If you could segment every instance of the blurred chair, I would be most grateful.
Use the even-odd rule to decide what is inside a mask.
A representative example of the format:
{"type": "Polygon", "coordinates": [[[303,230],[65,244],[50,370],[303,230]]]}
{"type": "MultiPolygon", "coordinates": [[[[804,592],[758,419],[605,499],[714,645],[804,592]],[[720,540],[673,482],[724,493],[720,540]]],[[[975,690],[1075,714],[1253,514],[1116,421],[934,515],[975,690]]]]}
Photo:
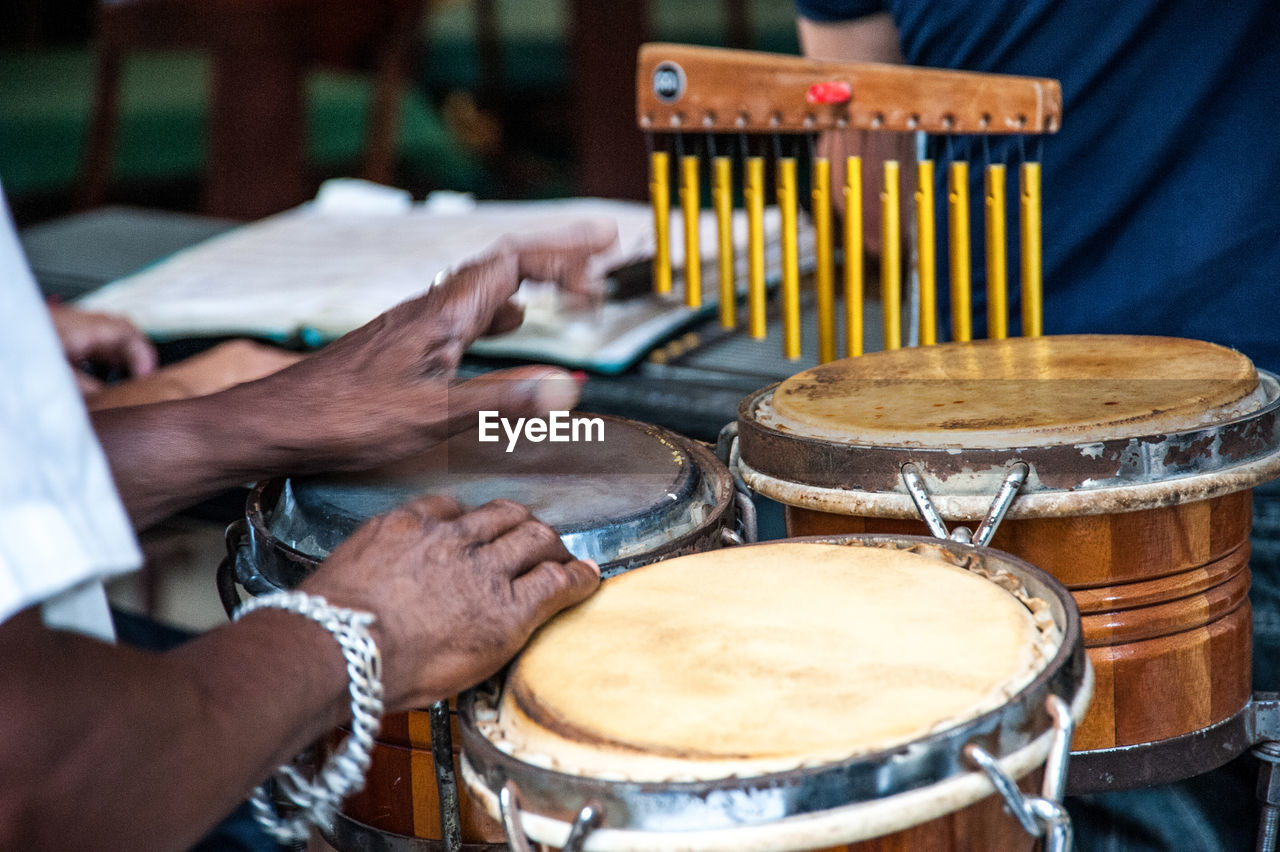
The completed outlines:
{"type": "Polygon", "coordinates": [[[393,179],[401,95],[410,83],[420,25],[429,8],[426,0],[99,0],[95,25],[96,64],[92,110],[76,197],[78,207],[101,203],[108,193],[119,118],[121,67],[130,53],[143,50],[202,49],[211,57],[206,131],[207,151],[203,209],[212,215],[249,219],[277,212],[305,200],[311,194],[306,163],[304,84],[308,71],[320,67],[371,70],[375,78],[362,158],[361,177],[385,183],[393,179]]]}

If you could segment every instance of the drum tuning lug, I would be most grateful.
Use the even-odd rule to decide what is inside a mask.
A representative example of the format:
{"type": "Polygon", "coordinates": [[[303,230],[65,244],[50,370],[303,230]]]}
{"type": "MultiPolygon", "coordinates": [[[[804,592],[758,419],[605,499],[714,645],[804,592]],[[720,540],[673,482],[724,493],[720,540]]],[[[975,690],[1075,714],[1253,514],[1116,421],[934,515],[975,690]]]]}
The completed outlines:
{"type": "Polygon", "coordinates": [[[902,480],[916,507],[918,513],[934,537],[979,546],[987,546],[993,537],[1021,487],[1025,482],[1029,473],[1029,465],[1020,461],[1014,464],[1002,483],[986,516],[974,532],[963,526],[949,533],[945,522],[930,497],[919,469],[915,463],[909,462],[903,464],[900,470],[902,480]]]}
{"type": "Polygon", "coordinates": [[[730,421],[724,425],[718,434],[715,451],[717,458],[726,465],[730,464],[731,447],[738,437],[738,421],[730,421]]]}
{"type": "Polygon", "coordinates": [[[1046,709],[1053,719],[1053,735],[1045,766],[1042,797],[1026,795],[989,753],[977,744],[971,743],[964,748],[964,755],[973,765],[985,773],[1014,816],[1029,835],[1044,838],[1043,852],[1071,852],[1073,845],[1073,830],[1069,815],[1060,802],[1066,776],[1066,766],[1074,724],[1068,705],[1060,696],[1052,695],[1046,700],[1046,709]]]}
{"type": "Polygon", "coordinates": [[[1053,737],[1046,760],[1042,788],[1042,797],[1058,803],[1062,800],[1066,786],[1068,761],[1075,723],[1068,703],[1059,695],[1050,695],[1046,700],[1046,708],[1053,721],[1053,737]]]}
{"type": "Polygon", "coordinates": [[[215,581],[221,602],[228,617],[232,616],[241,603],[240,595],[236,588],[236,582],[242,582],[244,573],[241,564],[241,554],[249,548],[249,532],[247,520],[240,518],[229,524],[225,531],[226,556],[221,560],[215,575],[215,581]]]}
{"type": "Polygon", "coordinates": [[[499,807],[501,819],[511,852],[532,852],[532,848],[524,832],[521,818],[518,789],[513,781],[508,780],[503,786],[499,793],[499,807]]]}
{"type": "Polygon", "coordinates": [[[736,539],[735,544],[754,543],[758,541],[758,524],[755,504],[750,493],[735,489],[735,501],[737,513],[737,531],[730,533],[736,539]]]}
{"type": "Polygon", "coordinates": [[[921,518],[927,525],[932,535],[937,538],[946,540],[950,538],[946,525],[933,503],[929,495],[919,470],[914,463],[909,462],[902,465],[900,471],[903,482],[914,502],[921,518]]]}
{"type": "Polygon", "coordinates": [[[732,533],[726,532],[723,539],[729,544],[755,543],[758,539],[758,531],[756,510],[751,491],[742,476],[740,469],[740,454],[737,422],[733,421],[725,425],[720,432],[717,441],[716,453],[729,470],[734,486],[738,525],[737,531],[732,533]],[[737,540],[732,540],[729,536],[735,536],[737,540]]]}
{"type": "Polygon", "coordinates": [[[1020,489],[1027,479],[1030,467],[1024,462],[1019,461],[1014,464],[1002,484],[987,514],[974,535],[973,542],[980,547],[988,545],[1020,489]]]}
{"type": "Polygon", "coordinates": [[[428,711],[434,774],[438,793],[438,804],[444,852],[461,852],[463,845],[460,802],[457,790],[456,774],[454,770],[452,736],[448,702],[443,700],[432,703],[428,711]]]}
{"type": "Polygon", "coordinates": [[[597,802],[589,802],[580,810],[573,823],[567,839],[561,848],[561,852],[581,852],[586,840],[590,833],[600,826],[603,821],[603,809],[597,802]]]}

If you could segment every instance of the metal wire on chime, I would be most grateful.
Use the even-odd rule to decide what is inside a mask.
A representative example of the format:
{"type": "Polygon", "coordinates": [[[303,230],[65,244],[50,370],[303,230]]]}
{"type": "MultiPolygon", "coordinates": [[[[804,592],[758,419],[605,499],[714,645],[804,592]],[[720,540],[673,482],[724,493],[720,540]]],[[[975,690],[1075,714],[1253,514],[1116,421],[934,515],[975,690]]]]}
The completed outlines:
{"type": "MultiPolygon", "coordinates": [[[[813,135],[809,135],[810,212],[813,242],[813,285],[819,362],[838,358],[835,223],[831,159],[816,154],[813,135]]],[[[774,195],[779,215],[778,252],[781,261],[777,276],[784,356],[801,358],[801,317],[799,229],[799,158],[786,147],[782,134],[772,134],[774,195]]],[[[945,137],[945,220],[951,340],[964,341],[973,337],[970,163],[954,157],[951,137],[945,137]]],[[[1007,162],[993,162],[984,136],[982,235],[984,239],[987,335],[994,339],[1010,335],[1009,306],[1007,162]]],[[[843,357],[863,354],[865,277],[863,185],[867,177],[861,156],[848,156],[845,161],[844,214],[840,237],[843,260],[839,276],[844,328],[843,357]]],[[[766,217],[766,159],[743,132],[738,139],[743,209],[747,223],[746,256],[747,331],[755,339],[767,336],[766,217]]],[[[1042,333],[1041,158],[1027,159],[1023,137],[1018,137],[1018,228],[1021,335],[1038,336],[1042,333]]],[[[929,156],[916,162],[916,187],[913,200],[914,278],[918,296],[916,338],[921,346],[938,343],[938,230],[935,159],[929,156]]],[[[903,346],[901,286],[903,271],[902,173],[898,160],[885,160],[880,177],[881,250],[879,284],[885,350],[903,346]]],[[[736,329],[738,298],[733,220],[735,158],[717,146],[715,134],[706,134],[714,228],[719,325],[726,329],[736,329]]],[[[686,306],[701,307],[703,290],[701,257],[702,159],[679,131],[667,134],[675,146],[684,255],[681,283],[686,306]]],[[[677,282],[671,255],[671,159],[650,134],[650,189],[655,231],[654,288],[658,294],[671,294],[677,282]]]]}

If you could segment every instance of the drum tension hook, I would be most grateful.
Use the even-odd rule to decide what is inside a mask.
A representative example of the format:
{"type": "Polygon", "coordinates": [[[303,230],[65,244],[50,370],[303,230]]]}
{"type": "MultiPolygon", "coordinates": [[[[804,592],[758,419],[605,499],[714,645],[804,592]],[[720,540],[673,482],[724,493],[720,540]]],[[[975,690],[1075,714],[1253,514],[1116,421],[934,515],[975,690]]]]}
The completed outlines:
{"type": "Polygon", "coordinates": [[[729,469],[734,486],[737,515],[737,527],[736,531],[722,530],[722,543],[732,546],[747,543],[755,543],[758,539],[758,528],[756,510],[751,491],[742,476],[739,464],[740,458],[737,421],[733,421],[726,424],[719,433],[715,452],[720,461],[729,469]]]}
{"type": "Polygon", "coordinates": [[[1027,833],[1034,837],[1045,837],[1044,852],[1071,852],[1073,845],[1073,831],[1069,815],[1060,802],[1065,784],[1066,766],[1074,724],[1068,704],[1060,696],[1052,695],[1046,701],[1046,708],[1053,719],[1053,735],[1045,765],[1042,793],[1039,797],[1026,795],[988,752],[972,742],[963,748],[965,757],[985,773],[998,793],[1003,797],[1009,809],[1027,833]]]}
{"type": "MultiPolygon", "coordinates": [[[[512,852],[532,852],[532,848],[524,832],[521,817],[518,789],[513,780],[508,780],[499,792],[499,807],[504,829],[512,852]]],[[[565,842],[560,848],[562,852],[581,852],[586,839],[603,821],[603,809],[597,802],[589,802],[580,809],[571,826],[565,842]]]]}
{"type": "Polygon", "coordinates": [[[1005,478],[985,517],[975,533],[967,527],[959,526],[949,532],[945,522],[930,497],[919,469],[913,462],[906,462],[900,469],[902,480],[916,507],[918,513],[936,538],[985,547],[994,536],[1000,524],[1029,473],[1029,465],[1021,461],[1014,463],[1005,478]]]}
{"type": "Polygon", "coordinates": [[[428,710],[434,774],[438,793],[438,804],[444,852],[461,852],[463,845],[461,821],[461,809],[456,778],[454,770],[452,738],[448,701],[441,700],[431,704],[428,710]]]}

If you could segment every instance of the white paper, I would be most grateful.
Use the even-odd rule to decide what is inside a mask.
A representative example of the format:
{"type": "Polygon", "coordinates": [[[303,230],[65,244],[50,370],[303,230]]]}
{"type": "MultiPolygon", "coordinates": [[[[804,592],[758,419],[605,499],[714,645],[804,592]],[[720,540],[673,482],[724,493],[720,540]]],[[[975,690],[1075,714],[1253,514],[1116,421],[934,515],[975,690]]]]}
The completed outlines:
{"type": "MultiPolygon", "coordinates": [[[[619,242],[597,262],[601,273],[652,257],[654,250],[653,212],[647,204],[597,199],[478,203],[451,196],[403,210],[393,199],[385,206],[356,186],[346,184],[322,194],[329,201],[297,208],[221,235],[103,288],[80,301],[83,308],[125,315],[153,336],[247,335],[318,342],[344,334],[398,303],[424,292],[438,272],[487,250],[501,234],[531,235],[603,220],[616,224],[619,242]]],[[[564,312],[561,302],[524,294],[529,307],[524,328],[500,338],[478,342],[474,351],[485,354],[544,359],[588,367],[618,368],[695,315],[681,304],[678,292],[670,299],[649,298],[609,304],[589,315],[564,312]]],[[[714,213],[706,210],[701,218],[704,304],[711,308],[717,299],[714,213]]],[[[670,224],[673,268],[683,269],[682,221],[674,210],[670,224]]],[[[778,212],[765,211],[769,266],[777,267],[778,212]]],[[[739,278],[745,279],[746,221],[739,210],[735,225],[739,278]]],[[[802,263],[812,256],[811,249],[802,252],[802,263]]]]}

